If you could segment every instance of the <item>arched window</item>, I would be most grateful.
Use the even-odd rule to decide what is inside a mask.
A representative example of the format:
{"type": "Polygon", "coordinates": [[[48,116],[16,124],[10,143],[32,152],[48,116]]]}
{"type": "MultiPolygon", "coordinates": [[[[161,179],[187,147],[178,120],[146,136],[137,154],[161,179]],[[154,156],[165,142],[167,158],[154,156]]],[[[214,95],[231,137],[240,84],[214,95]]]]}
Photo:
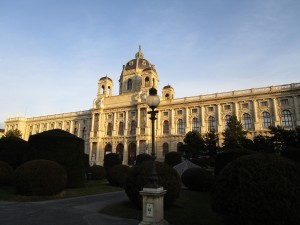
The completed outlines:
{"type": "Polygon", "coordinates": [[[104,94],[105,87],[106,86],[102,85],[101,90],[101,94],[104,94]]]}
{"type": "Polygon", "coordinates": [[[124,149],[124,145],[121,143],[119,143],[116,148],[116,152],[119,156],[121,162],[123,162],[123,157],[124,149]]]}
{"type": "Polygon", "coordinates": [[[163,123],[163,134],[169,134],[169,123],[166,119],[163,123]]]}
{"type": "Polygon", "coordinates": [[[179,119],[177,123],[177,133],[182,134],[185,132],[184,124],[182,119],[179,119]]]}
{"type": "Polygon", "coordinates": [[[194,130],[200,132],[199,119],[197,118],[193,118],[192,121],[192,130],[194,130]]]}
{"type": "Polygon", "coordinates": [[[183,143],[182,142],[178,142],[177,145],[177,152],[183,152],[183,143]]]}
{"type": "Polygon", "coordinates": [[[163,143],[163,156],[165,156],[168,152],[169,154],[169,144],[167,143],[163,143]]]}
{"type": "Polygon", "coordinates": [[[211,116],[208,118],[208,131],[211,132],[215,132],[216,130],[216,122],[215,117],[211,116]]]}
{"type": "Polygon", "coordinates": [[[108,123],[107,130],[107,135],[110,136],[112,135],[112,123],[108,123]]]}
{"type": "Polygon", "coordinates": [[[231,116],[232,115],[226,115],[225,118],[225,131],[228,127],[229,128],[228,124],[230,120],[231,116]]]}
{"type": "Polygon", "coordinates": [[[132,79],[128,79],[127,86],[127,90],[131,90],[132,88],[132,79]]]}
{"type": "Polygon", "coordinates": [[[135,135],[136,133],[136,121],[134,120],[132,120],[131,125],[130,133],[131,135],[135,135]]]}
{"type": "Polygon", "coordinates": [[[168,92],[166,95],[165,93],[165,99],[169,100],[170,98],[170,96],[168,92]]]}
{"type": "Polygon", "coordinates": [[[250,115],[251,114],[246,113],[244,114],[243,115],[243,123],[244,129],[249,130],[253,130],[253,124],[252,119],[250,115]]]}
{"type": "Polygon", "coordinates": [[[293,127],[293,120],[291,112],[288,110],[283,110],[281,114],[281,117],[282,127],[293,127]]]}
{"type": "Polygon", "coordinates": [[[106,154],[112,153],[112,145],[111,144],[107,144],[105,147],[104,151],[104,155],[108,155],[106,154]]]}
{"type": "Polygon", "coordinates": [[[262,127],[266,129],[270,127],[271,125],[271,118],[270,113],[267,112],[263,112],[262,115],[262,127]]]}
{"type": "Polygon", "coordinates": [[[111,88],[112,87],[108,86],[108,94],[111,95],[111,88]]]}
{"type": "Polygon", "coordinates": [[[85,139],[86,128],[84,127],[83,126],[82,135],[82,139],[85,139]]]}
{"type": "Polygon", "coordinates": [[[149,87],[150,86],[150,82],[149,77],[146,77],[145,80],[145,87],[149,87]]]}
{"type": "Polygon", "coordinates": [[[128,147],[128,165],[134,165],[134,163],[136,159],[136,144],[134,143],[130,143],[128,147]]]}
{"type": "Polygon", "coordinates": [[[118,135],[124,135],[124,123],[122,122],[119,123],[118,135]]]}
{"type": "Polygon", "coordinates": [[[77,128],[74,128],[74,135],[77,136],[77,128]]]}

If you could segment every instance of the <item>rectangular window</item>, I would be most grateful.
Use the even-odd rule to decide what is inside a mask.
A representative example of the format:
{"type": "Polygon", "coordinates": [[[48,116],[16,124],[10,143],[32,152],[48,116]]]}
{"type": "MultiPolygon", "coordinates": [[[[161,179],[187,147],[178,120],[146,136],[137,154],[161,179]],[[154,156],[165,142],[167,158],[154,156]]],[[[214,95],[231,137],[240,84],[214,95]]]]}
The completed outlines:
{"type": "Polygon", "coordinates": [[[280,101],[281,105],[288,105],[289,104],[288,99],[281,99],[280,101]]]}
{"type": "Polygon", "coordinates": [[[263,107],[267,107],[268,106],[268,102],[267,101],[263,101],[262,103],[261,101],[261,106],[263,107]]]}
{"type": "Polygon", "coordinates": [[[135,112],[131,112],[131,116],[135,116],[136,115],[135,112]]]}
{"type": "Polygon", "coordinates": [[[168,116],[168,112],[163,112],[163,116],[168,116]]]}
{"type": "Polygon", "coordinates": [[[213,112],[214,111],[214,107],[208,107],[208,110],[209,112],[213,112]]]}
{"type": "Polygon", "coordinates": [[[230,110],[231,109],[231,105],[225,105],[224,108],[226,110],[230,110]]]}
{"type": "Polygon", "coordinates": [[[192,108],[192,113],[197,113],[197,109],[195,107],[193,110],[192,108]]]}
{"type": "Polygon", "coordinates": [[[243,103],[242,106],[243,109],[247,109],[248,107],[248,103],[243,103]]]}
{"type": "Polygon", "coordinates": [[[182,110],[178,110],[177,113],[177,115],[182,115],[183,114],[182,110]]]}

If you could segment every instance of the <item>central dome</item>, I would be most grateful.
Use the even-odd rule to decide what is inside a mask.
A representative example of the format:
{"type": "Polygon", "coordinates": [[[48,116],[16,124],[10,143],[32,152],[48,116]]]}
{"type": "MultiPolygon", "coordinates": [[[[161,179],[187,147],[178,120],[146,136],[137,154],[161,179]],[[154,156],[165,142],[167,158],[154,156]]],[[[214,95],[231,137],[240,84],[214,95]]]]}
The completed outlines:
{"type": "Polygon", "coordinates": [[[144,55],[142,51],[141,50],[141,46],[139,46],[139,50],[135,55],[135,59],[133,59],[127,62],[124,68],[124,70],[128,70],[137,69],[144,70],[149,68],[155,71],[154,65],[150,64],[148,60],[144,59],[144,55]]]}

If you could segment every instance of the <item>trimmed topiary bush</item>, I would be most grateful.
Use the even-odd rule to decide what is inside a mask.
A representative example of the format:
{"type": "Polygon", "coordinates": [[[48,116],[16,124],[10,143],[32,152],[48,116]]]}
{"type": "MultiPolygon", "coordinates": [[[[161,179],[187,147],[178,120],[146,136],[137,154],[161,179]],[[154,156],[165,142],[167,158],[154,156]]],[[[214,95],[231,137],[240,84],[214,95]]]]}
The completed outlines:
{"type": "Polygon", "coordinates": [[[110,184],[115,186],[124,187],[125,181],[129,172],[130,168],[130,167],[126,165],[120,165],[122,164],[118,165],[117,165],[111,168],[110,167],[109,173],[108,180],[110,184]]]}
{"type": "MultiPolygon", "coordinates": [[[[146,161],[131,168],[128,174],[127,178],[125,182],[125,191],[130,200],[139,208],[142,208],[142,197],[139,192],[143,189],[148,182],[149,181],[149,177],[152,171],[152,167],[153,163],[152,161],[146,161]]],[[[164,163],[160,162],[155,162],[157,172],[158,176],[158,182],[167,192],[164,197],[164,207],[167,208],[171,206],[179,196],[181,187],[181,181],[177,171],[168,165],[164,163]]]]}
{"type": "Polygon", "coordinates": [[[100,180],[104,179],[106,174],[105,175],[105,170],[103,166],[97,165],[93,165],[92,167],[91,165],[89,172],[93,173],[92,174],[92,180],[100,180]]]}
{"type": "Polygon", "coordinates": [[[281,151],[281,156],[285,158],[289,159],[299,164],[300,164],[300,150],[299,148],[291,147],[287,147],[285,150],[281,151]]]}
{"type": "Polygon", "coordinates": [[[178,164],[182,162],[182,157],[180,153],[176,152],[170,152],[166,154],[165,153],[165,158],[164,162],[172,167],[173,167],[178,164]]]}
{"type": "Polygon", "coordinates": [[[136,160],[136,164],[139,164],[145,161],[149,161],[153,159],[151,155],[144,153],[142,154],[137,155],[136,160]]]}
{"type": "Polygon", "coordinates": [[[63,190],[66,186],[67,182],[67,174],[64,168],[56,162],[48,160],[33,160],[23,164],[15,170],[14,179],[14,185],[18,193],[25,195],[41,195],[39,196],[48,195],[53,195],[57,194],[63,190]]]}
{"type": "Polygon", "coordinates": [[[10,186],[12,184],[13,176],[13,170],[11,166],[7,163],[2,161],[0,161],[0,186],[10,186]]]}
{"type": "Polygon", "coordinates": [[[28,147],[28,142],[22,139],[15,136],[11,136],[9,137],[4,137],[0,138],[0,161],[2,161],[6,162],[14,169],[15,169],[23,163],[24,154],[26,151],[28,147]]]}
{"type": "Polygon", "coordinates": [[[85,169],[84,144],[84,140],[73,135],[68,132],[58,129],[54,129],[37,134],[31,135],[28,142],[29,146],[25,159],[28,161],[42,159],[54,161],[58,163],[64,167],[68,174],[68,178],[67,187],[74,188],[81,187],[85,186],[86,178],[85,169]]]}
{"type": "Polygon", "coordinates": [[[235,159],[239,158],[239,157],[251,154],[253,154],[257,153],[249,150],[237,148],[238,149],[234,149],[222,152],[222,153],[217,154],[215,161],[215,169],[214,171],[215,175],[218,175],[223,168],[229,163],[235,159]]]}
{"type": "Polygon", "coordinates": [[[122,164],[121,163],[120,158],[118,154],[116,153],[109,153],[104,156],[104,163],[103,165],[106,171],[106,175],[108,175],[109,169],[116,165],[122,164]]]}
{"type": "Polygon", "coordinates": [[[242,224],[249,225],[283,225],[281,224],[290,225],[300,224],[300,167],[296,164],[279,156],[272,155],[255,154],[241,157],[233,161],[224,168],[216,179],[213,192],[213,210],[223,216],[224,225],[238,225],[242,224]]]}
{"type": "Polygon", "coordinates": [[[213,184],[214,180],[214,176],[208,171],[202,168],[199,168],[195,167],[193,168],[188,169],[182,174],[181,178],[182,182],[188,189],[198,191],[209,191],[211,188],[213,184]]]}

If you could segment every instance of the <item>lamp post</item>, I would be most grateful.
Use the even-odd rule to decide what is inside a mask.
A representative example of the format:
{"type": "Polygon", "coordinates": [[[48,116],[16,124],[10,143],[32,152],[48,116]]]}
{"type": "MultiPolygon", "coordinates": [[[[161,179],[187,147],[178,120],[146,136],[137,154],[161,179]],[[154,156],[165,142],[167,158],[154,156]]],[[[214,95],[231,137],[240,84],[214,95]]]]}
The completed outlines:
{"type": "Polygon", "coordinates": [[[151,173],[149,177],[149,181],[140,193],[143,197],[143,220],[138,225],[167,225],[168,223],[164,218],[164,209],[163,211],[164,202],[163,204],[164,196],[167,191],[163,189],[163,187],[158,185],[158,177],[156,169],[155,160],[156,156],[155,151],[155,126],[156,114],[159,112],[156,109],[160,102],[160,98],[157,94],[157,90],[152,87],[149,91],[149,95],[146,101],[147,104],[150,108],[152,110],[147,113],[150,114],[150,119],[152,123],[152,148],[151,152],[152,160],[152,169],[151,173]]]}
{"type": "Polygon", "coordinates": [[[156,115],[158,112],[159,111],[155,110],[158,106],[160,102],[160,99],[158,95],[157,96],[157,91],[156,89],[152,87],[149,91],[149,95],[146,100],[147,104],[151,110],[147,113],[150,114],[150,118],[152,125],[152,147],[151,154],[153,162],[152,169],[152,171],[149,178],[149,182],[146,187],[151,188],[158,188],[158,178],[156,170],[155,161],[156,157],[155,148],[155,125],[156,115]]]}

